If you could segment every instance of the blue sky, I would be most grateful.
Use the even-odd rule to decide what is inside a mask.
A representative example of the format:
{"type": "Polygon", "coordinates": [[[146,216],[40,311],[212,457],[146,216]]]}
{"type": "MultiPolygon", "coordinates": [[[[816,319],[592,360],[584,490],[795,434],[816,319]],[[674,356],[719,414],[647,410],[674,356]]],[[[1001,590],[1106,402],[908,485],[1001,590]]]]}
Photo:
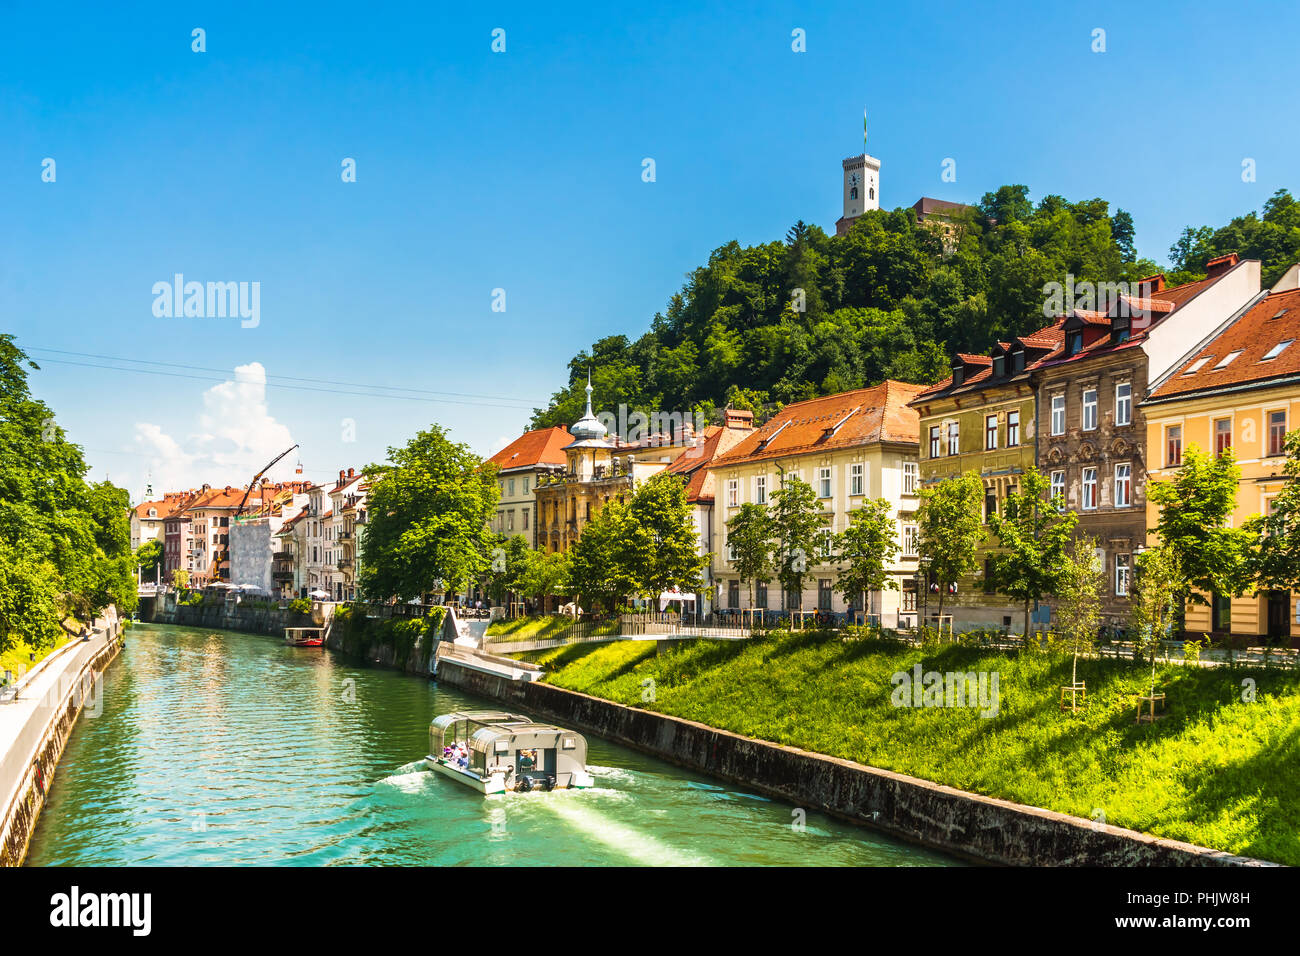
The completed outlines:
{"type": "Polygon", "coordinates": [[[32,382],[94,466],[139,496],[149,472],[156,483],[239,483],[293,440],[310,478],[371,461],[434,420],[484,454],[525,428],[529,411],[563,384],[567,359],[600,335],[642,332],[691,270],[726,240],[771,241],[800,218],[831,230],[839,213],[840,159],[860,150],[864,107],[886,207],[912,204],[921,195],[971,202],[1005,182],[1079,199],[1100,196],[1134,214],[1140,252],[1160,262],[1185,224],[1221,224],[1296,182],[1300,126],[1291,119],[1300,73],[1286,4],[1155,4],[1137,14],[1127,4],[738,4],[595,7],[525,4],[470,11],[431,4],[186,4],[0,6],[0,325],[44,365],[32,382]],[[260,282],[260,325],[242,329],[237,319],[154,317],[152,286],[181,272],[190,280],[260,282]],[[323,381],[425,389],[381,399],[323,381]],[[130,367],[121,357],[195,368],[136,365],[137,373],[67,363],[130,367]],[[791,52],[792,29],[806,30],[807,53],[791,52]],[[357,182],[341,182],[342,159],[356,159],[357,182]],[[957,182],[940,181],[943,159],[956,159],[957,182]],[[1256,160],[1257,182],[1241,182],[1242,159],[1256,160]],[[206,53],[191,51],[193,28],[206,30],[206,53]],[[506,52],[491,52],[493,28],[506,30],[506,52]],[[642,182],[642,158],[655,159],[657,181],[642,182]],[[1094,28],[1106,30],[1106,53],[1092,53],[1094,28]],[[493,289],[506,290],[506,312],[491,311],[493,289]],[[44,158],[55,159],[56,182],[41,182],[44,158]]]}

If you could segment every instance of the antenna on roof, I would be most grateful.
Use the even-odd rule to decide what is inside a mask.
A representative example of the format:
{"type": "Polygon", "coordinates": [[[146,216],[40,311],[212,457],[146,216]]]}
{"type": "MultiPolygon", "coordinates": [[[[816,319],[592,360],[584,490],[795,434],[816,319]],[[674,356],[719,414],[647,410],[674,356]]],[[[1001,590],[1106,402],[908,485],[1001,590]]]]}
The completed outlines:
{"type": "Polygon", "coordinates": [[[295,474],[300,475],[303,473],[303,465],[300,459],[298,459],[295,469],[295,474]]]}

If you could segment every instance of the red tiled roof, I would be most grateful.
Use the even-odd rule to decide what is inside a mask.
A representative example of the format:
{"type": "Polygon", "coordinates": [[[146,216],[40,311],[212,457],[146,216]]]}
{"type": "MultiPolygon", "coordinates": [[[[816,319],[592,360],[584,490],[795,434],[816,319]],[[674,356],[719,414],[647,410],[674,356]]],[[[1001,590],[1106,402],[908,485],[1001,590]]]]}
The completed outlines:
{"type": "MultiPolygon", "coordinates": [[[[1042,365],[1057,365],[1084,360],[1096,355],[1133,347],[1145,340],[1151,329],[1159,324],[1202,291],[1214,283],[1237,264],[1235,254],[1220,259],[1228,266],[1205,278],[1174,287],[1161,289],[1158,298],[1141,298],[1121,295],[1111,307],[1112,313],[1124,305],[1132,316],[1150,313],[1150,321],[1142,323],[1134,323],[1128,339],[1119,343],[1113,342],[1109,334],[1096,335],[1091,341],[1086,341],[1079,353],[1066,357],[1063,339],[1052,352],[1043,358],[1042,365]]],[[[1107,313],[1076,310],[1072,313],[1090,326],[1109,327],[1112,319],[1107,313]]]]}
{"type": "Polygon", "coordinates": [[[487,460],[503,470],[531,467],[541,464],[565,464],[567,459],[562,449],[574,440],[567,430],[559,426],[528,431],[487,460]]]}
{"type": "Polygon", "coordinates": [[[1152,400],[1225,387],[1248,387],[1262,385],[1274,379],[1300,374],[1300,328],[1300,290],[1292,289],[1268,295],[1187,359],[1151,395],[1152,400]],[[1286,340],[1294,342],[1273,359],[1263,360],[1265,354],[1286,340]],[[1237,351],[1241,353],[1223,368],[1215,368],[1225,356],[1237,351]],[[1203,365],[1188,375],[1188,369],[1204,358],[1203,365]]]}
{"type": "MultiPolygon", "coordinates": [[[[1015,340],[1027,348],[1041,351],[1055,349],[1063,343],[1063,319],[1058,319],[1054,324],[1038,330],[1025,336],[1020,336],[1015,340]]],[[[960,387],[963,391],[994,383],[992,372],[992,356],[972,356],[985,359],[986,366],[967,376],[960,387]]],[[[948,376],[934,385],[926,387],[914,400],[930,399],[952,388],[952,377],[948,376]]],[[[1048,357],[1044,356],[1038,360],[1026,362],[1026,372],[1035,367],[1048,357]]],[[[958,353],[958,357],[968,364],[976,364],[966,360],[973,357],[963,353],[958,353]]],[[[1014,377],[1023,376],[1025,372],[1004,374],[1004,380],[1014,377]]]]}
{"type": "Polygon", "coordinates": [[[788,405],[759,429],[749,433],[733,448],[715,459],[718,465],[729,465],[830,449],[837,449],[878,442],[916,443],[919,439],[919,415],[908,405],[926,386],[889,380],[875,387],[845,392],[788,405]]]}
{"type": "Polygon", "coordinates": [[[713,463],[717,457],[729,451],[753,433],[753,429],[716,426],[708,426],[703,433],[703,444],[697,448],[686,448],[668,465],[667,472],[688,476],[686,494],[688,502],[712,501],[714,497],[714,482],[707,466],[713,463]]]}

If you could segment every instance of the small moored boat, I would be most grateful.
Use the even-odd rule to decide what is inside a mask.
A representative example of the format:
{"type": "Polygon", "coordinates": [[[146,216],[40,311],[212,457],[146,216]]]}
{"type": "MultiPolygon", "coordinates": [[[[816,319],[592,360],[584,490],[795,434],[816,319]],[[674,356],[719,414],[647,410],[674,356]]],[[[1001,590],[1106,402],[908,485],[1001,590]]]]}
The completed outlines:
{"type": "Polygon", "coordinates": [[[505,712],[476,711],[451,713],[437,717],[430,726],[430,752],[425,762],[430,769],[485,794],[590,787],[595,783],[585,767],[586,741],[580,734],[554,726],[535,722],[524,716],[505,712]]]}
{"type": "Polygon", "coordinates": [[[291,646],[302,647],[321,647],[323,643],[324,628],[285,628],[285,643],[291,646]]]}

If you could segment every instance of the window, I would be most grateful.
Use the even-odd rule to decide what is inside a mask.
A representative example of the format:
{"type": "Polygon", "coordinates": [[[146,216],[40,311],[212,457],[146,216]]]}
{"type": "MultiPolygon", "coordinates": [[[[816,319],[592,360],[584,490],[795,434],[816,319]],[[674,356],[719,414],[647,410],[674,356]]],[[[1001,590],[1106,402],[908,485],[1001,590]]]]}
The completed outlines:
{"type": "Polygon", "coordinates": [[[1268,426],[1269,456],[1279,456],[1285,454],[1286,420],[1286,411],[1273,411],[1268,414],[1268,426]]]}
{"type": "Polygon", "coordinates": [[[1268,361],[1277,358],[1294,340],[1285,340],[1276,345],[1267,352],[1260,361],[1268,361]]]}
{"type": "Polygon", "coordinates": [[[1216,457],[1221,456],[1224,451],[1232,448],[1232,419],[1217,419],[1214,423],[1214,440],[1216,457]]]}
{"type": "Polygon", "coordinates": [[[1059,470],[1051,472],[1051,478],[1050,495],[1052,500],[1056,501],[1058,510],[1064,510],[1066,490],[1065,485],[1065,470],[1059,470]]]}
{"type": "Polygon", "coordinates": [[[508,484],[508,493],[512,498],[515,494],[515,479],[508,479],[507,486],[508,484]]]}
{"type": "Polygon", "coordinates": [[[993,515],[997,513],[997,501],[996,494],[990,492],[986,492],[985,499],[985,522],[993,515]]]}
{"type": "Polygon", "coordinates": [[[525,496],[529,493],[530,485],[530,478],[525,476],[522,480],[522,492],[525,496]]]}
{"type": "Polygon", "coordinates": [[[986,416],[986,442],[985,446],[986,450],[993,450],[997,448],[998,436],[998,430],[997,417],[994,415],[986,416]]]}
{"type": "Polygon", "coordinates": [[[1215,365],[1213,370],[1219,370],[1225,368],[1235,360],[1242,352],[1242,350],[1234,350],[1226,355],[1215,365]]]}
{"type": "Polygon", "coordinates": [[[919,467],[917,462],[911,461],[906,461],[903,465],[903,494],[908,495],[913,495],[916,493],[919,474],[919,467]]]}
{"type": "Polygon", "coordinates": [[[738,506],[738,479],[728,479],[726,487],[727,501],[727,506],[733,508],[738,506]]]}
{"type": "Polygon", "coordinates": [[[1190,375],[1194,374],[1202,368],[1213,356],[1207,356],[1196,360],[1181,374],[1186,375],[1190,375]]]}
{"type": "Polygon", "coordinates": [[[758,582],[755,587],[755,607],[766,609],[768,605],[768,586],[766,582],[758,582]]]}
{"type": "Polygon", "coordinates": [[[833,538],[831,530],[827,530],[820,533],[818,540],[819,544],[818,551],[819,557],[825,560],[830,560],[833,556],[833,538]]]}
{"type": "Polygon", "coordinates": [[[859,496],[863,494],[863,465],[860,463],[852,463],[850,466],[850,485],[849,494],[852,496],[859,496]]]}
{"type": "Polygon", "coordinates": [[[515,511],[512,509],[506,513],[506,522],[508,531],[514,531],[514,519],[515,511]]]}
{"type": "Polygon", "coordinates": [[[1167,426],[1166,433],[1166,467],[1177,467],[1181,465],[1182,453],[1182,425],[1167,426]]]}
{"type": "Polygon", "coordinates": [[[1005,357],[1000,355],[993,358],[992,367],[992,377],[999,378],[1004,375],[1005,367],[1005,357]]]}
{"type": "Polygon", "coordinates": [[[1115,465],[1114,507],[1128,507],[1131,503],[1131,464],[1124,463],[1115,465]]]}
{"type": "Polygon", "coordinates": [[[1022,349],[1017,351],[1012,355],[1013,363],[1013,372],[1017,373],[1025,371],[1025,353],[1022,349]]]}
{"type": "Polygon", "coordinates": [[[1086,510],[1095,510],[1097,506],[1097,469],[1093,467],[1083,468],[1083,485],[1082,489],[1083,495],[1082,508],[1086,510]]]}
{"type": "Polygon", "coordinates": [[[902,544],[902,556],[906,558],[916,557],[918,553],[918,526],[911,524],[903,525],[902,544]]]}
{"type": "Polygon", "coordinates": [[[986,557],[984,561],[983,568],[982,586],[985,593],[991,594],[996,591],[996,563],[994,559],[986,557]]]}
{"type": "Polygon", "coordinates": [[[526,531],[529,527],[529,522],[530,510],[526,508],[522,511],[522,529],[526,531]]]}
{"type": "Polygon", "coordinates": [[[959,454],[960,445],[959,444],[959,423],[955,422],[951,422],[948,426],[948,452],[949,456],[955,456],[959,454]]]}
{"type": "Polygon", "coordinates": [[[1006,447],[1016,447],[1019,443],[1020,411],[1009,411],[1007,414],[1007,426],[1006,447]]]}
{"type": "Polygon", "coordinates": [[[1127,425],[1131,424],[1132,404],[1132,392],[1130,383],[1121,383],[1116,386],[1115,409],[1115,425],[1127,425]]]}
{"type": "Polygon", "coordinates": [[[738,579],[733,579],[728,582],[728,607],[732,609],[737,609],[740,605],[740,583],[738,579]]]}
{"type": "Polygon", "coordinates": [[[755,502],[759,504],[766,504],[767,500],[766,486],[767,484],[765,475],[760,475],[755,478],[755,502]]]}
{"type": "Polygon", "coordinates": [[[1065,434],[1065,395],[1053,395],[1051,401],[1051,434],[1054,436],[1060,436],[1065,434]]]}
{"type": "Polygon", "coordinates": [[[1130,554],[1116,554],[1115,559],[1115,595],[1120,596],[1127,596],[1129,592],[1130,570],[1130,554]]]}
{"type": "Polygon", "coordinates": [[[929,431],[930,439],[930,458],[936,458],[940,456],[940,426],[931,426],[929,431]]]}
{"type": "Polygon", "coordinates": [[[831,488],[831,467],[820,467],[818,470],[818,496],[821,498],[830,498],[832,493],[831,488]]]}
{"type": "Polygon", "coordinates": [[[728,535],[726,546],[727,561],[734,563],[737,559],[735,548],[728,535]]]}
{"type": "Polygon", "coordinates": [[[1098,409],[1097,390],[1094,388],[1082,390],[1082,430],[1095,430],[1097,426],[1098,409]]]}
{"type": "Polygon", "coordinates": [[[830,579],[818,579],[818,609],[822,611],[830,611],[832,608],[832,583],[830,579]]]}
{"type": "Polygon", "coordinates": [[[1072,331],[1067,336],[1067,356],[1073,356],[1077,354],[1082,350],[1083,344],[1083,335],[1081,331],[1072,331]]]}

